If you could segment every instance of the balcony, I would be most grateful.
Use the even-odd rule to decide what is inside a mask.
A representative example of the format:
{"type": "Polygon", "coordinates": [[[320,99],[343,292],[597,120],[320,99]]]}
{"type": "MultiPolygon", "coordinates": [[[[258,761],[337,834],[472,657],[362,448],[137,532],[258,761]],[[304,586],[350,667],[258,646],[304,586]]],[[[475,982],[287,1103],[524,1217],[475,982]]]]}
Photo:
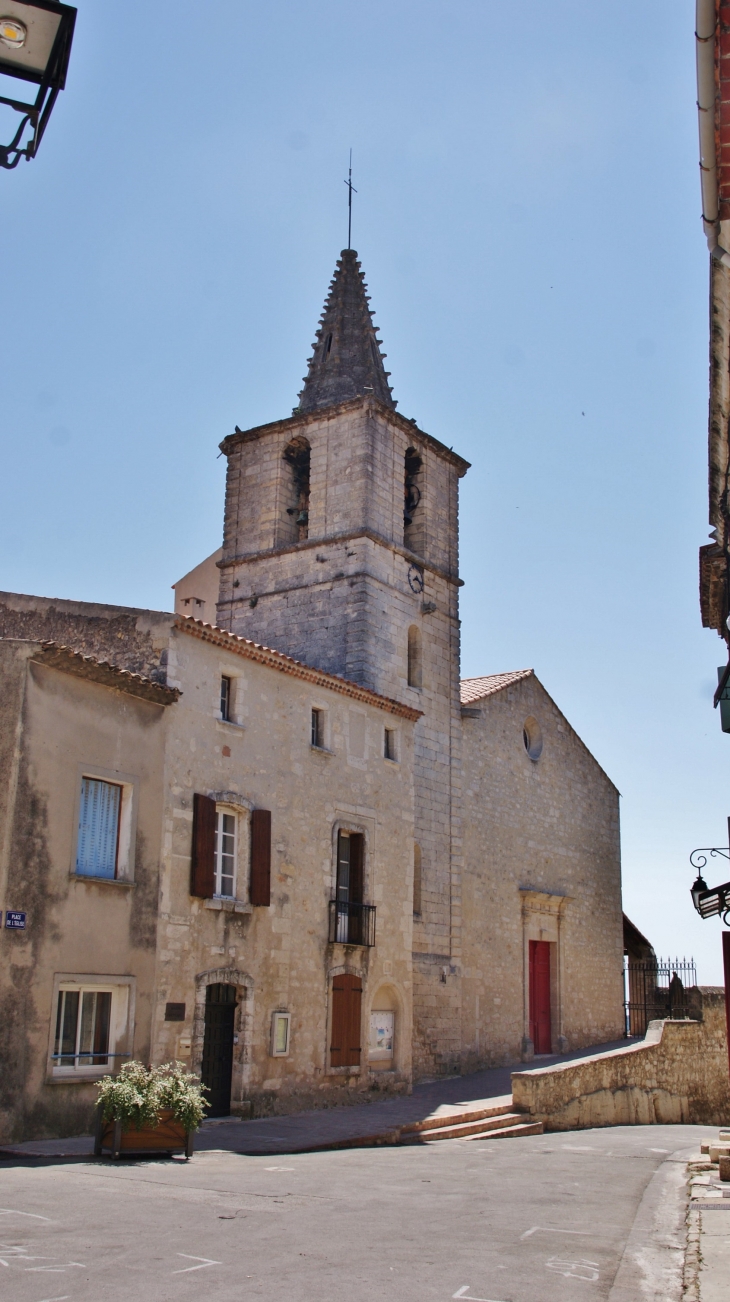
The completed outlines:
{"type": "Polygon", "coordinates": [[[375,924],[376,906],[346,901],[331,900],[329,908],[329,942],[372,948],[375,944],[375,924]]]}

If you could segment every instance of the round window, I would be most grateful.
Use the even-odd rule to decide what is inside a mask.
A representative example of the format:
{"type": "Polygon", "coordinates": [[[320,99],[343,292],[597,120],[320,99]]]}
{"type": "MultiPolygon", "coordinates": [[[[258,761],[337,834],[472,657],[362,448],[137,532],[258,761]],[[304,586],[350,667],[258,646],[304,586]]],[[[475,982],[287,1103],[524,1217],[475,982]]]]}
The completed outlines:
{"type": "Polygon", "coordinates": [[[531,716],[523,723],[523,740],[526,752],[531,760],[537,761],[542,753],[543,745],[543,740],[542,731],[539,724],[535,718],[531,716]]]}

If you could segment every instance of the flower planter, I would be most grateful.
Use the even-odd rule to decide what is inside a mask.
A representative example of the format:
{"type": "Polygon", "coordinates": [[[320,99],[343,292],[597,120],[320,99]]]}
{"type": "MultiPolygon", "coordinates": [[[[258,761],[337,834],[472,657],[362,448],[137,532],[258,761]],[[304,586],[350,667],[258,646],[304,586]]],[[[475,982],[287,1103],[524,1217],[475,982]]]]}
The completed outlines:
{"type": "Polygon", "coordinates": [[[156,1125],[145,1126],[139,1129],[132,1127],[123,1131],[121,1121],[103,1121],[102,1107],[98,1107],[94,1154],[98,1156],[107,1151],[114,1160],[122,1154],[146,1155],[152,1153],[184,1153],[188,1159],[193,1153],[194,1132],[185,1130],[182,1124],[175,1119],[171,1111],[166,1110],[159,1113],[156,1125]]]}

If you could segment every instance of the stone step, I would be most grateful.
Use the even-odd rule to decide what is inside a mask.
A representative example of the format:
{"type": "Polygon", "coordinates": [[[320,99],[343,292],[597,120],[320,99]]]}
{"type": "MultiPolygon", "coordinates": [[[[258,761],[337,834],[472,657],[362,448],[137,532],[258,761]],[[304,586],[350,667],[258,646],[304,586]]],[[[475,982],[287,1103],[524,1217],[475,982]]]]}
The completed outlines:
{"type": "Polygon", "coordinates": [[[476,1100],[468,1105],[442,1105],[435,1113],[421,1120],[404,1125],[400,1129],[401,1134],[409,1134],[434,1129],[439,1129],[446,1126],[510,1114],[514,1111],[511,1094],[490,1100],[476,1100]]]}
{"type": "Polygon", "coordinates": [[[510,1111],[493,1117],[480,1119],[474,1118],[468,1121],[447,1124],[418,1131],[407,1132],[405,1127],[401,1132],[399,1142],[403,1144],[426,1143],[443,1139],[495,1137],[506,1134],[543,1133],[542,1123],[525,1122],[524,1114],[510,1111]]]}

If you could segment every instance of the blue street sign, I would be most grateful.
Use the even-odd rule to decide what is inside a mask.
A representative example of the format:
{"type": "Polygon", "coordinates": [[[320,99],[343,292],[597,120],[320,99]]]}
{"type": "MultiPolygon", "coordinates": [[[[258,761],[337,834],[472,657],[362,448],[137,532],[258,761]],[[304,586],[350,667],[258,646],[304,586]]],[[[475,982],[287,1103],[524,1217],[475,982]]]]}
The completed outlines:
{"type": "Polygon", "coordinates": [[[6,912],[5,927],[9,929],[25,929],[26,925],[26,913],[22,912],[7,910],[6,912]]]}

